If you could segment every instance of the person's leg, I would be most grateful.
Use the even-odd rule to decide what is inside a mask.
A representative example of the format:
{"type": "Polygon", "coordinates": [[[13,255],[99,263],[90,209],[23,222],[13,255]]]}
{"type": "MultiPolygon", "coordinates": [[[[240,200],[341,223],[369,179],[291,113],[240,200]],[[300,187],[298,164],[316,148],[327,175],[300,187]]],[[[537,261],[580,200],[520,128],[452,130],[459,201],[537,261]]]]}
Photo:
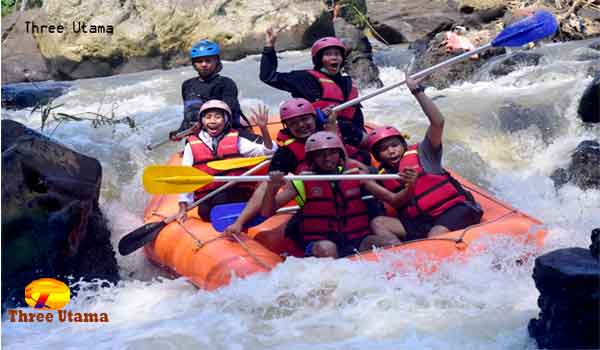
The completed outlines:
{"type": "Polygon", "coordinates": [[[385,237],[389,237],[397,241],[391,244],[397,244],[401,240],[406,240],[406,231],[400,220],[396,218],[382,215],[374,218],[370,223],[371,231],[376,235],[385,237]]]}
{"type": "Polygon", "coordinates": [[[337,258],[338,256],[337,247],[335,243],[331,241],[327,240],[317,241],[312,243],[311,255],[317,257],[326,257],[337,258]]]}
{"type": "Polygon", "coordinates": [[[433,227],[429,231],[428,236],[432,237],[451,231],[462,229],[480,222],[483,213],[478,205],[470,203],[460,203],[450,208],[435,219],[433,227]]]}

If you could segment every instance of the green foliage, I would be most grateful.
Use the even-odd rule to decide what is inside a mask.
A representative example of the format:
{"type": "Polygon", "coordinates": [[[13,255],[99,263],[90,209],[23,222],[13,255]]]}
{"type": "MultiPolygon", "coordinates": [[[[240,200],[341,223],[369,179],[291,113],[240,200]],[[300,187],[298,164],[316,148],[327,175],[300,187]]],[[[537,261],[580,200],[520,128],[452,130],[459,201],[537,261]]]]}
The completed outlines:
{"type": "MultiPolygon", "coordinates": [[[[19,10],[21,5],[21,1],[15,0],[1,0],[1,15],[4,16],[9,14],[16,10],[19,10]]],[[[33,8],[37,8],[42,7],[43,4],[43,0],[27,0],[27,7],[28,9],[33,8]]]]}

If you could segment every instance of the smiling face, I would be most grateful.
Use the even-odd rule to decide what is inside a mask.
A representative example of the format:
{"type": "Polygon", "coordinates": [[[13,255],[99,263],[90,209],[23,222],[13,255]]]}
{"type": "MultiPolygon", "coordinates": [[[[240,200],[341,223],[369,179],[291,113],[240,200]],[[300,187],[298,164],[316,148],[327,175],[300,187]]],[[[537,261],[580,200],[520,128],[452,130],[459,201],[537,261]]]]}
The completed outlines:
{"type": "Polygon", "coordinates": [[[311,114],[301,116],[286,120],[285,125],[286,127],[295,138],[300,139],[306,139],[311,135],[316,132],[316,122],[315,117],[311,114]]]}
{"type": "Polygon", "coordinates": [[[203,129],[207,131],[211,137],[215,137],[221,134],[225,128],[226,122],[226,118],[223,110],[216,109],[212,109],[205,112],[202,117],[202,123],[203,129]]]}
{"type": "Polygon", "coordinates": [[[204,57],[199,57],[194,59],[193,62],[194,67],[201,77],[204,78],[208,77],[213,74],[217,67],[218,63],[218,56],[208,56],[204,57]]]}
{"type": "Polygon", "coordinates": [[[329,173],[336,173],[338,165],[340,164],[341,156],[341,151],[337,148],[331,148],[327,149],[319,150],[310,152],[310,156],[314,166],[318,172],[329,173]]]}
{"type": "Polygon", "coordinates": [[[385,166],[390,168],[397,169],[400,161],[405,151],[406,150],[402,141],[399,137],[391,137],[383,140],[376,144],[375,150],[377,157],[385,166]]]}
{"type": "Polygon", "coordinates": [[[331,74],[336,74],[339,72],[344,59],[343,54],[341,49],[336,47],[331,47],[323,50],[322,59],[323,67],[331,74]]]}

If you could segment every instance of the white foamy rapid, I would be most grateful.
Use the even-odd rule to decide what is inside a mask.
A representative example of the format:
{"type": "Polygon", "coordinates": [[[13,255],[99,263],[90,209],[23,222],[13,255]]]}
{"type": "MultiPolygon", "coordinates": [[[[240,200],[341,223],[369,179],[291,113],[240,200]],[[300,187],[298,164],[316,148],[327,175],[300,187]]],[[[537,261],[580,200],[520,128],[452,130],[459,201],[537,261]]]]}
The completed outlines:
{"type": "MultiPolygon", "coordinates": [[[[537,292],[531,278],[533,258],[520,265],[514,262],[531,250],[511,240],[488,241],[489,252],[462,262],[448,261],[433,275],[421,276],[414,272],[390,277],[394,261],[412,259],[407,255],[385,256],[382,263],[358,263],[345,260],[289,259],[269,274],[258,274],[211,293],[196,289],[184,280],[163,278],[138,252],[118,259],[123,280],[116,286],[88,283],[68,307],[72,311],[108,313],[111,322],[92,324],[76,323],[26,324],[2,322],[2,346],[12,349],[298,349],[535,349],[535,343],[526,335],[529,318],[537,317],[537,292]]],[[[488,189],[503,200],[543,221],[549,231],[544,251],[571,246],[588,247],[590,230],[600,225],[600,190],[583,191],[569,184],[557,192],[548,176],[555,168],[567,164],[569,154],[581,140],[599,137],[599,128],[584,129],[576,117],[577,102],[590,78],[577,63],[559,55],[550,55],[541,66],[521,69],[502,78],[458,85],[441,91],[429,90],[446,117],[445,163],[468,179],[488,189]],[[537,119],[502,122],[499,111],[510,103],[547,110],[549,114],[537,119]],[[517,131],[509,126],[524,123],[517,131]]],[[[182,119],[180,84],[195,73],[190,67],[167,71],[152,71],[114,77],[76,81],[73,90],[59,99],[62,111],[70,114],[93,111],[108,114],[114,103],[117,115],[132,115],[136,121],[135,130],[123,125],[94,128],[87,122],[51,123],[44,132],[75,150],[98,159],[103,167],[101,207],[110,221],[113,243],[142,224],[142,213],[149,196],[143,192],[140,179],[144,166],[165,162],[182,145],[169,144],[148,153],[145,144],[162,140],[182,119]]],[[[400,88],[363,103],[367,120],[391,124],[409,132],[414,143],[422,138],[427,122],[407,88],[400,88]]],[[[287,95],[258,81],[259,55],[226,64],[223,73],[238,82],[243,110],[264,101],[274,112],[287,95]]],[[[280,70],[307,68],[309,63],[307,51],[280,54],[280,70]]],[[[2,117],[16,120],[39,130],[40,115],[2,110],[2,117]]],[[[382,67],[381,78],[388,85],[404,77],[400,68],[382,67]]]]}

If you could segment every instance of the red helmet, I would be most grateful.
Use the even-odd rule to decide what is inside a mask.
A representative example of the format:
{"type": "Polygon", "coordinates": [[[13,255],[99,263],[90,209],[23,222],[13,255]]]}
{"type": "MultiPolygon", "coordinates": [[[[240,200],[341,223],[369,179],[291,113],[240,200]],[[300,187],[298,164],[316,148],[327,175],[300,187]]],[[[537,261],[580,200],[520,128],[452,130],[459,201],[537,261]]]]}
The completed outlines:
{"type": "Polygon", "coordinates": [[[283,122],[287,120],[301,116],[310,114],[316,116],[315,110],[311,103],[307,100],[302,98],[293,98],[283,103],[280,108],[280,120],[283,122]]]}
{"type": "Polygon", "coordinates": [[[214,99],[206,102],[202,105],[199,112],[201,117],[202,115],[203,117],[204,112],[210,109],[219,109],[225,112],[226,112],[226,117],[230,118],[232,113],[230,108],[225,102],[218,100],[214,99]]]}
{"type": "Polygon", "coordinates": [[[313,64],[317,66],[321,65],[319,54],[322,51],[327,48],[334,47],[340,48],[342,52],[342,56],[346,56],[346,48],[341,40],[335,37],[326,37],[319,39],[312,45],[311,52],[313,64]]]}
{"type": "Polygon", "coordinates": [[[306,140],[305,147],[305,153],[307,153],[319,150],[337,148],[341,150],[344,157],[345,157],[345,147],[343,143],[339,137],[334,133],[326,131],[320,131],[312,135],[306,140]]]}
{"type": "Polygon", "coordinates": [[[394,127],[390,126],[382,126],[384,127],[379,127],[372,130],[368,135],[367,145],[370,152],[373,153],[373,149],[376,144],[381,141],[387,138],[394,137],[399,137],[405,145],[405,138],[403,134],[398,130],[394,127]]]}

